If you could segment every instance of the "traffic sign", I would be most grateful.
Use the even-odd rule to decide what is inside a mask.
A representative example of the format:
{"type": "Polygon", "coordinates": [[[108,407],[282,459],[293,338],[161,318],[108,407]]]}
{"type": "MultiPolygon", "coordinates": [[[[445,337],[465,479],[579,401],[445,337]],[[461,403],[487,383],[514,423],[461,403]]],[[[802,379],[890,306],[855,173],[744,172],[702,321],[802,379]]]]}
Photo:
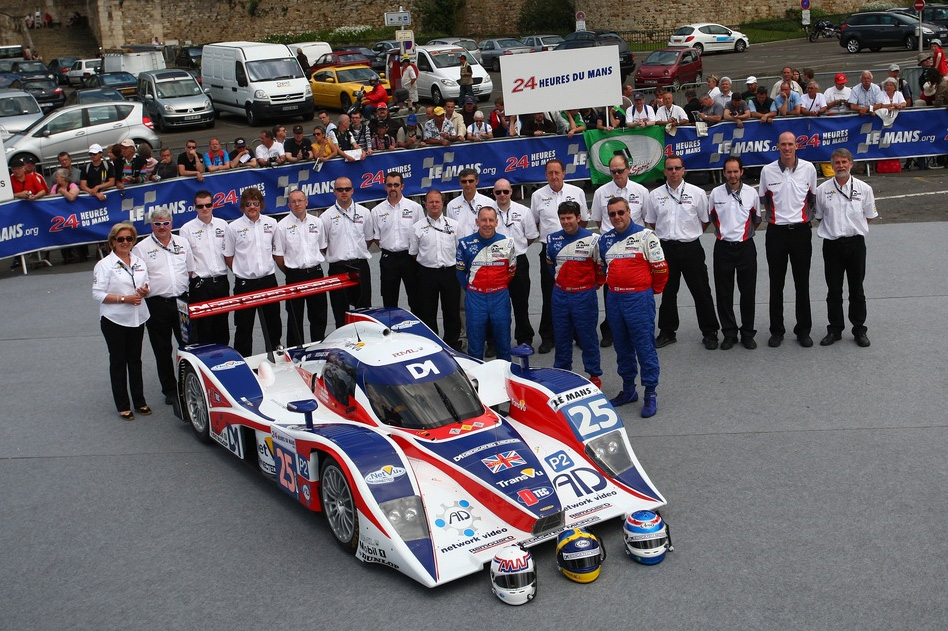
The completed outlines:
{"type": "Polygon", "coordinates": [[[577,11],[575,17],[576,21],[585,21],[586,17],[586,15],[584,11],[577,11]]]}
{"type": "Polygon", "coordinates": [[[913,7],[917,12],[921,12],[925,8],[926,4],[925,0],[915,0],[913,7]]]}
{"type": "Polygon", "coordinates": [[[395,32],[395,36],[396,41],[412,41],[414,38],[413,30],[400,30],[395,32]]]}
{"type": "Polygon", "coordinates": [[[810,0],[801,0],[801,8],[804,10],[808,10],[810,7],[810,0]]]}
{"type": "Polygon", "coordinates": [[[405,11],[400,11],[396,12],[385,12],[385,26],[407,26],[412,24],[410,12],[405,11]]]}

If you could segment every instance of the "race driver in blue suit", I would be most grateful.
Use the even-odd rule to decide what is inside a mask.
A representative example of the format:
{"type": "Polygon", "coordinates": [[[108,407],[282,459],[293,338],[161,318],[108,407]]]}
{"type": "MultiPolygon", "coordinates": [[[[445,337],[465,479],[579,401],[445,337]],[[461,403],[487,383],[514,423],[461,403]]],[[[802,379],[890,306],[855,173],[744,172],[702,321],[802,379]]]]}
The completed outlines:
{"type": "Polygon", "coordinates": [[[458,280],[465,291],[465,307],[468,342],[468,354],[477,359],[483,359],[485,339],[489,324],[494,340],[497,358],[510,361],[510,347],[511,305],[509,297],[508,286],[516,271],[516,259],[513,241],[496,232],[498,222],[497,209],[484,205],[478,211],[476,222],[478,231],[458,241],[456,263],[458,280]]]}
{"type": "Polygon", "coordinates": [[[623,381],[623,390],[609,402],[615,407],[638,401],[635,382],[637,372],[636,357],[641,368],[641,382],[645,389],[641,417],[648,418],[657,413],[657,387],[659,379],[659,365],[654,336],[655,306],[654,295],[662,292],[668,279],[668,268],[658,236],[652,231],[632,222],[628,202],[623,198],[613,198],[607,203],[608,216],[614,228],[601,236],[598,243],[600,258],[605,270],[608,289],[606,297],[606,315],[613,333],[619,374],[623,381]]]}
{"type": "Polygon", "coordinates": [[[598,243],[599,236],[580,226],[580,205],[574,201],[566,201],[559,204],[557,212],[562,230],[549,234],[546,249],[547,261],[554,283],[551,301],[555,348],[554,367],[572,371],[573,350],[572,345],[575,334],[582,351],[583,366],[591,382],[601,388],[601,373],[599,342],[596,330],[598,314],[598,301],[597,290],[605,280],[600,270],[598,243]]]}

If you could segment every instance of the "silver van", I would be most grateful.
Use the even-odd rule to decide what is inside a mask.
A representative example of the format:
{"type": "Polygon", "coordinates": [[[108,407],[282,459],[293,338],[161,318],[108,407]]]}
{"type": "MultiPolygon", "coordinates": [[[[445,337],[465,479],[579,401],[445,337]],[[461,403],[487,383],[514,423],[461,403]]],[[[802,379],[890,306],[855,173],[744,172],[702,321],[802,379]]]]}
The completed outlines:
{"type": "Polygon", "coordinates": [[[171,128],[190,126],[198,126],[213,127],[215,122],[215,111],[209,98],[193,76],[185,70],[172,69],[140,71],[137,81],[139,98],[143,103],[146,115],[150,117],[159,131],[165,131],[171,128]]]}

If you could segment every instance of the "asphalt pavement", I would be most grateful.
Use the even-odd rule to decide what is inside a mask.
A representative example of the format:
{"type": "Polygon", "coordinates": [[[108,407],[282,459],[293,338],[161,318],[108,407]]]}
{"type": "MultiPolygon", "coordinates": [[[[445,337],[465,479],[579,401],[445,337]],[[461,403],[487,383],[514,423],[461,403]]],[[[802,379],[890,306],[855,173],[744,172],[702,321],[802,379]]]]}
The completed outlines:
{"type": "MultiPolygon", "coordinates": [[[[218,446],[202,445],[162,402],[151,350],[144,350],[146,391],[157,413],[126,424],[111,409],[105,344],[99,331],[89,264],[0,276],[0,342],[7,365],[0,393],[5,410],[0,428],[0,598],[3,629],[253,629],[257,628],[414,629],[476,628],[611,629],[644,626],[661,629],[943,629],[948,613],[945,585],[948,542],[947,458],[948,379],[944,367],[944,314],[948,312],[947,222],[872,225],[867,280],[869,348],[858,348],[848,332],[835,346],[803,349],[791,339],[780,348],[704,350],[688,293],[681,291],[678,342],[659,351],[662,367],[658,416],[643,421],[636,403],[619,409],[641,463],[670,503],[664,511],[677,549],[658,567],[637,566],[624,557],[619,520],[598,527],[609,555],[597,582],[578,585],[558,575],[551,543],[533,549],[539,569],[539,596],[525,607],[509,608],[490,595],[487,571],[432,590],[382,566],[362,564],[336,546],[322,517],[309,512],[218,446]]],[[[822,336],[825,314],[820,243],[815,236],[811,291],[816,340],[822,336]]],[[[762,237],[758,236],[757,341],[767,339],[767,278],[762,237]]],[[[614,349],[603,351],[603,390],[610,396],[619,389],[614,349]]],[[[940,196],[906,197],[902,204],[936,206],[940,196]]],[[[539,284],[533,279],[533,323],[539,321],[539,284]]],[[[552,355],[541,355],[534,363],[550,366],[552,355]]]]}

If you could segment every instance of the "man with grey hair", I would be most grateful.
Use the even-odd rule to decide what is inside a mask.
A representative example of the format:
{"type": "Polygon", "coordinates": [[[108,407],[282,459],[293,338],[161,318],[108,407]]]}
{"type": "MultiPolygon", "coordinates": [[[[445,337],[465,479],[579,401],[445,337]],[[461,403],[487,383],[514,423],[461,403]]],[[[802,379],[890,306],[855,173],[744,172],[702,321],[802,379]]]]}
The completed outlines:
{"type": "Polygon", "coordinates": [[[722,77],[719,82],[718,88],[719,86],[720,93],[715,96],[715,101],[722,106],[722,109],[726,109],[732,99],[732,83],[730,77],[722,77]]]}
{"type": "Polygon", "coordinates": [[[195,270],[191,247],[186,239],[172,234],[172,213],[164,208],[155,208],[148,213],[147,222],[152,226],[152,234],[139,242],[133,249],[133,253],[145,262],[148,273],[148,294],[146,302],[151,315],[146,323],[150,343],[155,357],[157,372],[166,404],[175,405],[177,398],[177,383],[174,367],[174,347],[171,342],[172,335],[180,346],[182,339],[177,303],[177,299],[188,300],[189,275],[195,270]]]}
{"type": "Polygon", "coordinates": [[[723,117],[724,109],[709,93],[704,93],[700,100],[701,109],[696,114],[698,121],[704,122],[709,125],[713,125],[721,121],[723,117]]]}
{"type": "Polygon", "coordinates": [[[860,84],[852,88],[848,102],[849,108],[861,116],[868,114],[872,114],[873,106],[882,101],[882,91],[880,87],[872,82],[874,77],[870,71],[864,70],[860,76],[860,84]]]}

